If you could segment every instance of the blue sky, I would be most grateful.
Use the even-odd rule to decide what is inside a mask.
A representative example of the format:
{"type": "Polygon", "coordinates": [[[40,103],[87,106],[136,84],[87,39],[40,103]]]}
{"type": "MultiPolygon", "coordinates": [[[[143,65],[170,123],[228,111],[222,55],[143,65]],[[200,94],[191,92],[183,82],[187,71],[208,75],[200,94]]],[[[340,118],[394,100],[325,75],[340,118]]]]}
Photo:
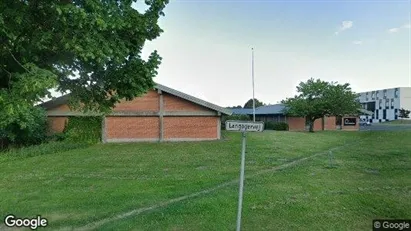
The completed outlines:
{"type": "MultiPolygon", "coordinates": [[[[146,44],[142,55],[146,58],[152,50],[156,49],[164,59],[155,81],[176,89],[222,106],[242,105],[252,97],[251,78],[251,47],[255,49],[255,97],[266,103],[276,103],[284,98],[294,96],[296,84],[311,77],[330,81],[349,82],[355,92],[395,87],[410,86],[411,77],[410,70],[410,1],[360,1],[281,1],[201,0],[171,0],[165,11],[165,17],[161,18],[160,23],[165,32],[157,39],[146,44]]],[[[145,8],[141,1],[135,6],[141,10],[145,8]]]]}

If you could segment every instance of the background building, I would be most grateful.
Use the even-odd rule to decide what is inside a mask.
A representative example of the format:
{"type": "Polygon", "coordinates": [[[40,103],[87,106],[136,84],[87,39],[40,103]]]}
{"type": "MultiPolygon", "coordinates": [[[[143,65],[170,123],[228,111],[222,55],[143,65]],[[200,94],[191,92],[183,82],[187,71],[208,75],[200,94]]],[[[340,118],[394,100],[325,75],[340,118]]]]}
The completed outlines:
{"type": "Polygon", "coordinates": [[[364,92],[360,93],[359,100],[363,108],[374,113],[373,115],[361,116],[361,119],[374,123],[389,121],[398,119],[399,111],[402,108],[410,110],[411,108],[411,87],[401,87],[399,88],[394,88],[379,90],[364,92]]]}

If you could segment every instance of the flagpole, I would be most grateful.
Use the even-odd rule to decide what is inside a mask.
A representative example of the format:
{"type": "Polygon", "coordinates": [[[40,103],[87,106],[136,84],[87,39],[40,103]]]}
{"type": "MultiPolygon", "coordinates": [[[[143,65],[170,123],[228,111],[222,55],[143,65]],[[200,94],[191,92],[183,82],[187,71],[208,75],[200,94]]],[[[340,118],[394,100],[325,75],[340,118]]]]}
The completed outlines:
{"type": "Polygon", "coordinates": [[[254,50],[252,47],[252,82],[253,98],[253,122],[255,122],[255,97],[254,93],[255,95],[254,86],[254,50]]]}

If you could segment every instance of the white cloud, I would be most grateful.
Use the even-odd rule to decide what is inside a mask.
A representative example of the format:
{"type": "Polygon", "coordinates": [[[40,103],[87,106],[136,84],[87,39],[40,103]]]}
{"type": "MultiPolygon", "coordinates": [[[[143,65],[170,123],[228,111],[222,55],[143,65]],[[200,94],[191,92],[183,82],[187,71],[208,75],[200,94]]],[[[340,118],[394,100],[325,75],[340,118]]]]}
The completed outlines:
{"type": "Polygon", "coordinates": [[[395,33],[399,31],[399,28],[392,28],[386,31],[389,33],[395,33]]]}
{"type": "Polygon", "coordinates": [[[354,45],[362,45],[363,43],[364,42],[360,40],[357,40],[352,42],[354,45]]]}
{"type": "Polygon", "coordinates": [[[335,32],[335,34],[339,34],[341,32],[345,30],[347,30],[353,27],[353,21],[343,21],[337,32],[335,32]]]}
{"type": "Polygon", "coordinates": [[[341,32],[348,29],[352,28],[353,24],[353,21],[343,21],[341,24],[341,25],[335,33],[337,35],[341,32]]]}
{"type": "Polygon", "coordinates": [[[387,30],[388,33],[396,33],[400,31],[402,29],[409,29],[411,27],[409,23],[407,24],[405,24],[399,27],[392,28],[387,30]]]}

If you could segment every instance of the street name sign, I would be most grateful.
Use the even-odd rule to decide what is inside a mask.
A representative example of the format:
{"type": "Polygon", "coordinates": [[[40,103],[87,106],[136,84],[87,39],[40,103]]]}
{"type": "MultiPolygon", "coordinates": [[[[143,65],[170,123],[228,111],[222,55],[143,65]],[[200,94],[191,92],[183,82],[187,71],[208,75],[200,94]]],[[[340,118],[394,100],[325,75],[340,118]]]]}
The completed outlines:
{"type": "Polygon", "coordinates": [[[238,131],[257,132],[262,132],[264,129],[264,123],[262,122],[241,121],[240,121],[228,120],[225,124],[226,130],[231,131],[238,131]]]}
{"type": "Polygon", "coordinates": [[[244,177],[245,169],[245,163],[246,141],[246,133],[249,132],[262,132],[264,129],[264,123],[262,122],[240,121],[228,120],[225,124],[225,129],[229,131],[241,131],[242,133],[242,141],[241,164],[240,169],[239,192],[238,210],[237,215],[237,222],[236,231],[240,231],[241,229],[241,217],[242,211],[243,193],[244,183],[245,175],[244,177]]]}

